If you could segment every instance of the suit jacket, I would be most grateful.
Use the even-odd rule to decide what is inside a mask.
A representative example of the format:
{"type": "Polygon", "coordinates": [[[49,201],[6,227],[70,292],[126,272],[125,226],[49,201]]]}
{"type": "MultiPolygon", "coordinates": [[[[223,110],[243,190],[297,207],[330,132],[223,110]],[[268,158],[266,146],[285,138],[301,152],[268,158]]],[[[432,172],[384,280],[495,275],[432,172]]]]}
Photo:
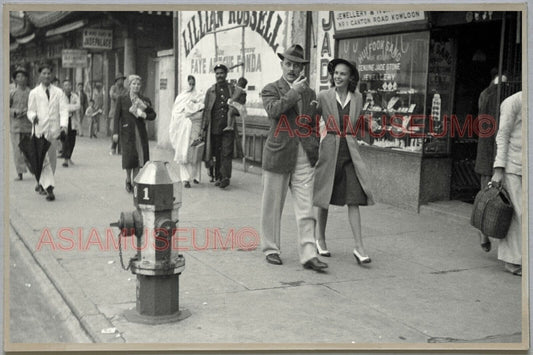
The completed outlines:
{"type": "MultiPolygon", "coordinates": [[[[335,134],[326,134],[320,142],[319,158],[316,166],[315,173],[313,200],[313,205],[328,209],[334,185],[335,170],[340,143],[340,137],[335,134]]],[[[356,135],[350,129],[346,129],[346,140],[355,171],[357,177],[363,190],[367,196],[367,201],[368,205],[374,204],[373,197],[370,188],[370,180],[368,176],[368,171],[360,153],[356,135]]],[[[335,117],[339,122],[339,113],[337,105],[335,87],[325,91],[321,91],[318,96],[318,110],[322,112],[322,117],[325,121],[330,116],[335,117]]],[[[349,112],[351,127],[356,130],[358,120],[360,116],[362,107],[362,96],[360,92],[350,93],[350,108],[349,112]]]]}
{"type": "MultiPolygon", "coordinates": [[[[203,157],[203,161],[207,163],[211,161],[213,155],[212,151],[211,132],[212,111],[216,98],[216,83],[207,90],[205,95],[204,102],[204,108],[202,120],[202,127],[205,134],[205,149],[203,157]]],[[[233,96],[235,90],[235,86],[228,82],[229,95],[228,99],[233,96]]]]}
{"type": "Polygon", "coordinates": [[[139,95],[139,98],[143,100],[148,106],[145,112],[147,116],[145,119],[136,117],[129,112],[132,102],[129,93],[118,98],[114,119],[114,134],[119,134],[122,153],[122,169],[129,169],[141,167],[149,160],[149,152],[148,137],[144,120],[155,120],[156,114],[151,105],[151,101],[146,97],[139,95]],[[139,161],[140,153],[142,152],[137,152],[136,135],[137,130],[142,148],[143,161],[139,161]]]}
{"type": "Polygon", "coordinates": [[[35,126],[35,134],[37,137],[44,136],[47,140],[51,141],[58,138],[60,133],[60,127],[68,127],[68,102],[64,92],[60,89],[52,85],[48,86],[50,97],[49,99],[46,94],[46,88],[41,83],[29,92],[28,105],[27,117],[32,123],[36,117],[39,121],[35,126]]]}
{"type": "Polygon", "coordinates": [[[308,89],[300,95],[291,87],[283,77],[275,82],[268,84],[263,90],[261,94],[264,107],[270,120],[270,127],[263,152],[262,169],[269,171],[282,174],[294,172],[298,153],[298,143],[302,144],[311,166],[315,165],[318,159],[319,136],[316,113],[316,105],[310,103],[317,98],[314,90],[308,89]]]}

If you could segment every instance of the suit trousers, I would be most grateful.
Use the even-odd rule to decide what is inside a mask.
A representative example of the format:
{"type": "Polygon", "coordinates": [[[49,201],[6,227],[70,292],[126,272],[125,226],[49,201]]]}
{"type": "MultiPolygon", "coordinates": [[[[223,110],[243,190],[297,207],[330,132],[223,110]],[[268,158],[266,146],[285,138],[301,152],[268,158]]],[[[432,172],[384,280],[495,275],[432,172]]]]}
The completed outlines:
{"type": "Polygon", "coordinates": [[[280,255],[280,237],[282,213],[288,188],[290,188],[293,201],[293,205],[297,226],[299,260],[303,264],[317,255],[315,244],[315,228],[316,220],[313,211],[313,198],[314,168],[310,165],[306,154],[300,143],[297,161],[294,173],[281,174],[263,170],[262,180],[263,188],[261,218],[261,247],[265,255],[276,253],[280,255]]]}
{"type": "Polygon", "coordinates": [[[70,159],[72,155],[76,141],[77,130],[73,130],[71,124],[71,118],[69,118],[69,122],[67,131],[63,146],[63,157],[66,159],[70,159]]]}
{"type": "Polygon", "coordinates": [[[17,174],[22,174],[27,172],[25,160],[22,152],[19,147],[19,143],[24,136],[31,136],[31,133],[15,133],[11,132],[11,138],[12,146],[17,174]]]}
{"type": "Polygon", "coordinates": [[[226,178],[230,179],[232,171],[232,164],[234,145],[234,138],[235,136],[233,131],[225,131],[221,134],[211,134],[212,149],[215,160],[215,177],[217,180],[226,178]]]}
{"type": "Polygon", "coordinates": [[[51,186],[55,186],[54,174],[55,174],[57,159],[57,139],[52,139],[50,147],[47,153],[46,153],[40,178],[39,183],[45,189],[51,186]]]}
{"type": "Polygon", "coordinates": [[[498,259],[509,263],[522,265],[522,178],[520,175],[505,173],[503,180],[503,186],[508,193],[513,207],[513,214],[509,230],[505,238],[500,240],[498,248],[498,259]]]}

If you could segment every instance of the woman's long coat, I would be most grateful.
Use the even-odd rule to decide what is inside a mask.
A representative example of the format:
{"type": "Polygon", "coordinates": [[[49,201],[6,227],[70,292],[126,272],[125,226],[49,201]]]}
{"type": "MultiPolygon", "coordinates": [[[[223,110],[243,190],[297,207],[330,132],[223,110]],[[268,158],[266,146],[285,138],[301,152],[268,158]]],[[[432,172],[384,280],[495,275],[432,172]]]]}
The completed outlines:
{"type": "MultiPolygon", "coordinates": [[[[340,138],[337,134],[326,134],[324,132],[320,143],[318,160],[315,170],[315,175],[313,205],[327,209],[329,206],[333,189],[337,156],[339,150],[340,138]]],[[[368,206],[374,203],[372,194],[370,190],[370,186],[367,168],[361,156],[356,136],[348,129],[346,135],[347,144],[356,174],[363,190],[367,196],[368,206]]],[[[339,113],[337,105],[335,87],[318,94],[319,109],[322,115],[322,119],[326,122],[329,116],[334,116],[339,123],[339,113]]],[[[357,128],[357,121],[361,113],[362,105],[362,96],[360,92],[353,93],[349,92],[350,98],[350,122],[354,132],[357,128]]]]}
{"type": "Polygon", "coordinates": [[[146,97],[139,95],[139,98],[146,103],[148,107],[145,111],[147,116],[145,119],[141,118],[137,118],[128,111],[132,104],[129,93],[118,97],[114,120],[114,134],[119,134],[122,153],[122,169],[132,169],[144,166],[149,159],[149,146],[145,120],[155,120],[156,114],[152,107],[151,101],[146,97]],[[143,152],[144,161],[139,162],[139,155],[136,146],[136,138],[135,127],[137,128],[143,152]]]}

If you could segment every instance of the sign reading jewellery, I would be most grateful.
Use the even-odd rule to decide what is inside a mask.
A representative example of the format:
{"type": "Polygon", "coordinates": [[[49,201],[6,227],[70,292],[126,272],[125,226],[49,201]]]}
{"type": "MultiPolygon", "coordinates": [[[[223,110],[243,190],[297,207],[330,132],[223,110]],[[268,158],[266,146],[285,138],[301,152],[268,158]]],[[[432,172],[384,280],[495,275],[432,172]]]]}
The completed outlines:
{"type": "Polygon", "coordinates": [[[249,28],[257,33],[267,42],[275,53],[279,45],[277,40],[279,30],[283,22],[282,17],[274,11],[198,11],[183,27],[184,29],[181,34],[185,51],[186,57],[200,40],[206,35],[220,29],[225,29],[237,26],[244,26],[249,28]]]}
{"type": "Polygon", "coordinates": [[[425,18],[424,11],[334,11],[335,28],[337,32],[342,31],[360,28],[370,27],[374,26],[395,24],[407,22],[424,20],[425,18]]]}
{"type": "Polygon", "coordinates": [[[113,30],[108,30],[87,28],[83,30],[83,48],[100,49],[112,49],[113,35],[113,30]]]}

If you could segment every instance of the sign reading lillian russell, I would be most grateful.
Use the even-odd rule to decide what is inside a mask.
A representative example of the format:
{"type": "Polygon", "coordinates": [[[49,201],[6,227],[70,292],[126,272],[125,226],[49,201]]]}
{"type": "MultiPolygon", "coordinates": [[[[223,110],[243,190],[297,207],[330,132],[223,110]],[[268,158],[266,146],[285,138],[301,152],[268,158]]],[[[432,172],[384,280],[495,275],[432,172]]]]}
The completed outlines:
{"type": "Polygon", "coordinates": [[[416,21],[425,19],[424,11],[334,11],[335,31],[342,31],[360,28],[370,27],[380,25],[385,25],[416,21]]]}
{"type": "Polygon", "coordinates": [[[109,30],[97,29],[88,28],[83,30],[83,48],[100,49],[112,49],[113,30],[109,30]]]}

